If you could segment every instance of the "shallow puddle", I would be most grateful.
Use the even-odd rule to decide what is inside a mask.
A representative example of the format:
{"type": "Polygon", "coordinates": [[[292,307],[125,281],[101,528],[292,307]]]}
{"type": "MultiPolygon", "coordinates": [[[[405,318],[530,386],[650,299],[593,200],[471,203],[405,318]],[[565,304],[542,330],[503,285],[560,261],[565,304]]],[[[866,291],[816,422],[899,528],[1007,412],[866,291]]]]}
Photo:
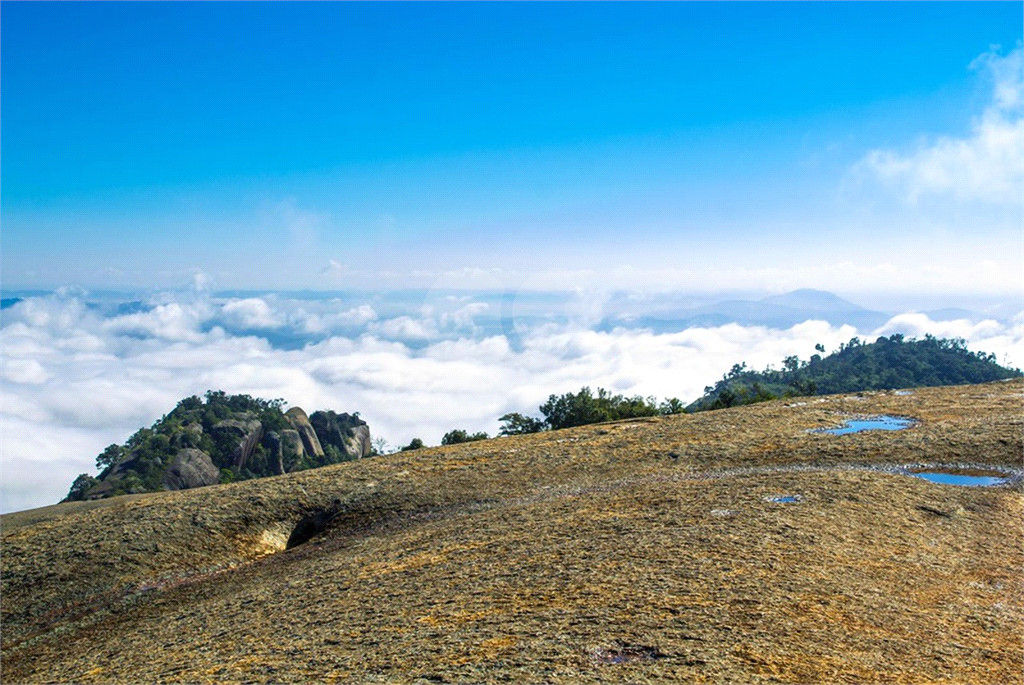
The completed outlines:
{"type": "Polygon", "coordinates": [[[971,486],[978,487],[998,485],[1006,481],[1006,477],[1001,475],[978,475],[950,472],[927,471],[925,472],[911,472],[910,475],[936,483],[963,486],[971,486]]]}
{"type": "Polygon", "coordinates": [[[863,419],[850,419],[839,427],[827,429],[817,429],[810,432],[840,435],[875,430],[881,430],[892,431],[905,429],[915,425],[915,421],[911,419],[884,415],[863,419]]]}
{"type": "Polygon", "coordinates": [[[776,503],[792,503],[801,501],[802,498],[798,495],[794,496],[781,496],[770,498],[769,501],[776,503]]]}

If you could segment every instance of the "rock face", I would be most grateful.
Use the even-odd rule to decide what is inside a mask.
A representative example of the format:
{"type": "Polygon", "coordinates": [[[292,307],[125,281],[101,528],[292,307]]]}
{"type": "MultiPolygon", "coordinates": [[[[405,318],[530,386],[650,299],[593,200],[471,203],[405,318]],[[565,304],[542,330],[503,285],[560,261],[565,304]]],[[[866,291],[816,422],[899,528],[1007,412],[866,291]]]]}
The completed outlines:
{"type": "Polygon", "coordinates": [[[275,431],[266,432],[262,441],[263,446],[269,451],[271,460],[276,465],[276,473],[279,475],[285,473],[285,469],[283,460],[282,441],[281,435],[275,431]]]}
{"type": "Polygon", "coordinates": [[[280,434],[282,459],[281,464],[282,473],[294,468],[294,465],[306,455],[301,437],[298,431],[294,430],[282,430],[280,434]]]}
{"type": "Polygon", "coordinates": [[[357,459],[369,456],[372,450],[371,439],[369,428],[363,420],[359,418],[358,414],[336,413],[330,410],[315,411],[309,420],[325,449],[331,446],[337,449],[342,459],[347,460],[357,459]]]}
{"type": "Polygon", "coordinates": [[[306,453],[318,457],[324,456],[324,452],[316,433],[312,426],[306,413],[299,407],[292,407],[285,414],[291,423],[293,427],[300,435],[306,453]]]}
{"type": "Polygon", "coordinates": [[[365,424],[352,429],[354,435],[350,438],[346,438],[346,445],[350,454],[357,458],[362,458],[370,456],[372,449],[372,444],[369,426],[365,424]]]}
{"type": "Polygon", "coordinates": [[[220,472],[206,453],[194,448],[187,448],[178,452],[165,473],[163,481],[166,488],[170,490],[181,490],[217,484],[220,478],[220,472]]]}
{"type": "Polygon", "coordinates": [[[220,422],[214,426],[212,432],[218,440],[230,440],[236,445],[232,454],[233,464],[238,470],[243,467],[261,440],[263,432],[262,424],[256,419],[228,419],[220,422]]]}

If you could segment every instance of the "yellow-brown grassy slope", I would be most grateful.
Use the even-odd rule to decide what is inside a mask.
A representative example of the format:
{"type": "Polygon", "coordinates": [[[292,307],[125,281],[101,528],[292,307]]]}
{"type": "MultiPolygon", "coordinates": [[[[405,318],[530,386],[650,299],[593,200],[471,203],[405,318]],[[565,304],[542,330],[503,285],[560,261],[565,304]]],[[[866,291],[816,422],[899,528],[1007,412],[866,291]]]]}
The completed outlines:
{"type": "Polygon", "coordinates": [[[780,401],[700,414],[637,420],[404,453],[246,483],[45,508],[1,517],[0,674],[3,682],[769,682],[1021,682],[1024,599],[1021,469],[1023,383],[1016,382],[780,401]],[[992,488],[944,486],[899,474],[889,467],[915,463],[993,465],[1017,473],[1016,485],[992,488]],[[807,432],[852,416],[882,413],[913,417],[920,423],[907,430],[837,436],[807,432]],[[328,529],[305,544],[284,551],[285,542],[300,518],[324,510],[336,513],[328,529]],[[794,503],[773,502],[776,496],[800,496],[794,503]]]}

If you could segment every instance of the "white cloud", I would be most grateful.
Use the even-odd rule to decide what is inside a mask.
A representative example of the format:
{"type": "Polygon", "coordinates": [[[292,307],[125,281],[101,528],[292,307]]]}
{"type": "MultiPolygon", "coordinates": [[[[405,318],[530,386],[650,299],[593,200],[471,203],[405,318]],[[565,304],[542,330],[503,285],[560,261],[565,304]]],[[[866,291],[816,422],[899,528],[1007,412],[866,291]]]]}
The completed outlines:
{"type": "Polygon", "coordinates": [[[234,300],[229,302],[222,307],[221,312],[222,317],[229,323],[239,328],[246,329],[270,329],[280,327],[283,323],[266,301],[260,298],[246,298],[248,299],[234,300]]]}
{"type": "Polygon", "coordinates": [[[440,319],[441,326],[450,328],[475,330],[475,317],[485,312],[490,308],[487,303],[476,302],[468,304],[453,312],[441,314],[440,319]]]}
{"type": "Polygon", "coordinates": [[[371,323],[368,327],[372,333],[389,338],[408,341],[427,340],[436,335],[436,328],[427,321],[417,320],[407,316],[402,316],[377,323],[371,323]]]}
{"type": "MultiPolygon", "coordinates": [[[[219,303],[208,300],[167,301],[144,313],[103,318],[76,298],[31,298],[6,310],[0,336],[3,352],[3,382],[0,386],[0,434],[2,438],[1,504],[5,511],[48,504],[61,498],[78,472],[91,471],[96,453],[158,419],[184,397],[213,389],[284,399],[309,411],[324,408],[361,413],[376,434],[397,446],[417,436],[434,445],[451,428],[497,432],[497,417],[511,410],[534,414],[549,394],[601,386],[616,392],[693,400],[739,360],[759,369],[793,354],[808,359],[818,342],[831,350],[855,335],[871,341],[873,335],[894,333],[965,337],[972,348],[995,353],[1001,362],[1024,366],[1024,317],[1010,322],[932,321],[922,314],[901,314],[873,333],[811,320],[783,331],[735,324],[663,334],[623,329],[598,332],[575,323],[541,325],[525,331],[514,349],[503,336],[478,333],[455,338],[436,326],[441,315],[420,319],[404,315],[381,320],[370,305],[346,307],[338,300],[307,302],[267,299],[260,305],[243,299],[219,303]],[[299,331],[310,321],[320,322],[317,331],[335,331],[335,317],[367,324],[354,335],[328,337],[291,349],[274,348],[265,338],[234,335],[209,323],[223,318],[222,309],[232,305],[245,324],[263,315],[299,331]]],[[[485,309],[460,302],[466,321],[485,309]]]]}
{"type": "Polygon", "coordinates": [[[970,135],[965,138],[943,137],[922,141],[915,150],[903,153],[889,150],[872,150],[858,165],[902,192],[912,203],[924,196],[940,196],[1002,204],[1021,204],[1024,188],[1024,119],[1022,113],[1024,82],[1024,50],[1018,48],[1004,57],[994,51],[983,54],[972,63],[973,68],[983,69],[991,80],[991,100],[984,113],[973,122],[970,135]]]}
{"type": "Polygon", "coordinates": [[[341,312],[320,314],[306,312],[305,310],[299,310],[293,318],[303,331],[310,333],[323,333],[351,328],[359,328],[379,317],[371,305],[364,304],[341,312]]]}
{"type": "Polygon", "coordinates": [[[320,270],[320,274],[326,274],[332,277],[339,276],[346,273],[348,266],[334,259],[330,259],[325,267],[320,270]]]}

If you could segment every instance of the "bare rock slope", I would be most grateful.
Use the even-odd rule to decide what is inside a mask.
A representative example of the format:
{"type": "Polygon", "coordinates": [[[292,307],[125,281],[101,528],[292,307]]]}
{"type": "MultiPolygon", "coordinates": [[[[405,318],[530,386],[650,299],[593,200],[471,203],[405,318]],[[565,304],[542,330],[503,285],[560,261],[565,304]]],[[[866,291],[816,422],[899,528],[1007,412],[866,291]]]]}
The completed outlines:
{"type": "Polygon", "coordinates": [[[66,504],[1,517],[2,672],[5,682],[932,682],[1019,682],[1024,663],[1024,578],[1020,572],[1024,499],[1020,486],[1024,384],[1015,382],[787,400],[699,414],[635,420],[416,451],[240,483],[66,504]],[[913,464],[995,468],[1012,477],[1008,484],[988,489],[941,485],[905,475],[913,464]],[[912,429],[838,436],[809,431],[852,417],[883,413],[915,418],[912,429]]]}

